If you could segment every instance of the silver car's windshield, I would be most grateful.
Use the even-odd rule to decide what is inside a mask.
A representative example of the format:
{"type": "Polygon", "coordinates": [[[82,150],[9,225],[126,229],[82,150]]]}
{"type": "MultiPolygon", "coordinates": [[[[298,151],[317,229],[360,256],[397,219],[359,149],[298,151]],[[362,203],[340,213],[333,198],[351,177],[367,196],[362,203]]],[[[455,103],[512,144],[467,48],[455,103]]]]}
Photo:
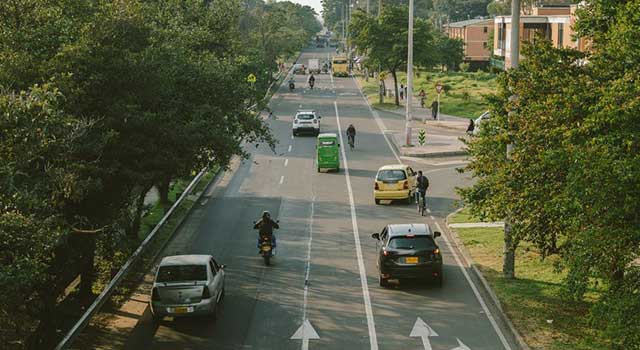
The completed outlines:
{"type": "Polygon", "coordinates": [[[161,266],[158,272],[157,278],[157,282],[169,282],[192,281],[203,281],[207,280],[206,265],[176,265],[172,266],[161,266]]]}

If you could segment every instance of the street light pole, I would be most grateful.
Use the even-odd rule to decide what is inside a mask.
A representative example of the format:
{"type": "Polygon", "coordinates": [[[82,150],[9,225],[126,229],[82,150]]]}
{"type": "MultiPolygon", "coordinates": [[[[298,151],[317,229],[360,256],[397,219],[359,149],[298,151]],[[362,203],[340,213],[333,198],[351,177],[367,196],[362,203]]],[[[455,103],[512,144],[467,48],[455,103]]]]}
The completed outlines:
{"type": "Polygon", "coordinates": [[[405,126],[406,132],[406,146],[411,146],[411,125],[410,125],[412,117],[412,99],[413,77],[413,37],[414,17],[413,19],[414,11],[414,0],[409,0],[409,12],[408,35],[408,50],[407,73],[406,114],[405,126]]]}
{"type": "MultiPolygon", "coordinates": [[[[507,213],[507,217],[505,218],[504,233],[503,266],[503,275],[507,278],[515,278],[515,254],[516,246],[512,232],[510,213],[507,213]]],[[[510,43],[510,63],[508,69],[512,69],[517,68],[519,61],[519,44],[520,10],[520,0],[512,0],[511,8],[512,16],[511,20],[510,43]]],[[[511,153],[513,149],[513,145],[509,134],[509,138],[507,146],[506,156],[509,161],[511,158],[511,153]]],[[[512,95],[508,100],[514,104],[517,100],[517,95],[512,95]]],[[[513,113],[510,111],[507,118],[512,117],[513,113]]],[[[509,132],[509,120],[507,126],[507,132],[509,132]]]]}

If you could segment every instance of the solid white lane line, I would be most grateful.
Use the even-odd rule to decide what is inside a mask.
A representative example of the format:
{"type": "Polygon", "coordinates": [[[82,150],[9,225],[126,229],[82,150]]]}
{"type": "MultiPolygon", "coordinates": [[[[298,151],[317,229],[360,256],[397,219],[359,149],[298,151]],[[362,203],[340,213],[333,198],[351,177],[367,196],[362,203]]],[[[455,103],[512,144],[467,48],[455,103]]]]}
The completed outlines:
{"type": "MultiPolygon", "coordinates": [[[[351,184],[347,159],[344,147],[340,147],[344,165],[344,168],[350,206],[351,218],[356,251],[356,255],[357,259],[364,302],[370,342],[370,350],[378,350],[377,337],[369,292],[366,272],[364,264],[361,245],[359,235],[353,192],[351,184]]],[[[337,125],[341,144],[344,145],[339,116],[337,101],[334,101],[337,125]]]]}
{"type": "Polygon", "coordinates": [[[288,152],[291,152],[292,149],[292,145],[289,145],[288,150],[288,152]]]}
{"type": "Polygon", "coordinates": [[[313,198],[311,203],[311,207],[309,219],[309,232],[308,241],[306,262],[305,271],[305,277],[303,297],[303,315],[302,319],[303,323],[307,320],[306,315],[307,309],[308,293],[308,289],[310,276],[311,256],[311,250],[313,235],[313,226],[314,210],[314,206],[315,198],[313,198]]]}
{"type": "Polygon", "coordinates": [[[290,160],[286,159],[285,160],[284,166],[287,167],[288,163],[288,161],[290,160]]]}
{"type": "Polygon", "coordinates": [[[497,334],[501,342],[506,350],[512,350],[502,331],[498,325],[479,292],[477,288],[471,279],[465,267],[462,263],[457,253],[453,249],[452,245],[444,232],[437,221],[435,223],[436,228],[442,233],[442,236],[446,243],[449,250],[454,257],[456,262],[470,286],[476,298],[480,304],[490,322],[497,334]]]}
{"type": "Polygon", "coordinates": [[[403,163],[401,159],[392,145],[385,132],[386,128],[383,123],[377,112],[371,106],[368,100],[364,95],[358,84],[353,76],[354,83],[355,83],[360,94],[364,100],[372,115],[378,127],[388,146],[392,152],[397,161],[401,164],[403,163]]]}
{"type": "Polygon", "coordinates": [[[279,184],[283,184],[284,178],[284,176],[281,176],[279,183],[279,184]]]}

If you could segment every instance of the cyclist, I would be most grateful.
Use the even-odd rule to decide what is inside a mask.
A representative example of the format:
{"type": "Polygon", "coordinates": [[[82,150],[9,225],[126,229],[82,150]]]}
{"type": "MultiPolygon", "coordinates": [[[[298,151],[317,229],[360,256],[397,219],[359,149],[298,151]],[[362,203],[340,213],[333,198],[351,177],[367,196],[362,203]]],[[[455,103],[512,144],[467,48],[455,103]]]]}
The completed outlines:
{"type": "MultiPolygon", "coordinates": [[[[423,200],[422,204],[424,209],[426,209],[426,192],[429,186],[429,181],[426,176],[423,175],[422,171],[418,171],[418,175],[416,179],[417,183],[417,194],[422,197],[424,199],[423,200]]],[[[418,197],[418,202],[419,200],[420,197],[418,197]]]]}
{"type": "Polygon", "coordinates": [[[346,132],[348,140],[348,142],[352,149],[353,147],[354,149],[355,141],[356,130],[355,127],[352,125],[354,124],[350,124],[347,129],[346,132]]]}

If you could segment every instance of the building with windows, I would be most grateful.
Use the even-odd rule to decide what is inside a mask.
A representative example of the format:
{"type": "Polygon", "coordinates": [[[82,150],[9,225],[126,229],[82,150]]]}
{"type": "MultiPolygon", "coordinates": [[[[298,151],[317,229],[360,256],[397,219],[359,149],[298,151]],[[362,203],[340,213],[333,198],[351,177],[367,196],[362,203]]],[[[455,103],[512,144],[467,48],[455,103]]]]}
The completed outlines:
{"type": "MultiPolygon", "coordinates": [[[[532,15],[521,15],[520,20],[520,43],[528,42],[532,42],[538,37],[544,38],[550,40],[554,46],[560,48],[567,47],[581,50],[585,50],[587,45],[579,39],[575,39],[572,26],[575,22],[575,11],[578,5],[547,5],[534,8],[532,15]]],[[[510,52],[511,16],[497,16],[494,20],[494,31],[493,54],[491,58],[491,65],[502,69],[506,66],[510,66],[510,52]]]]}
{"type": "Polygon", "coordinates": [[[488,66],[491,54],[492,43],[490,41],[490,35],[493,30],[494,24],[492,19],[473,19],[451,23],[444,25],[444,31],[448,37],[453,38],[462,39],[464,46],[464,61],[470,64],[470,69],[473,70],[488,66]]]}

